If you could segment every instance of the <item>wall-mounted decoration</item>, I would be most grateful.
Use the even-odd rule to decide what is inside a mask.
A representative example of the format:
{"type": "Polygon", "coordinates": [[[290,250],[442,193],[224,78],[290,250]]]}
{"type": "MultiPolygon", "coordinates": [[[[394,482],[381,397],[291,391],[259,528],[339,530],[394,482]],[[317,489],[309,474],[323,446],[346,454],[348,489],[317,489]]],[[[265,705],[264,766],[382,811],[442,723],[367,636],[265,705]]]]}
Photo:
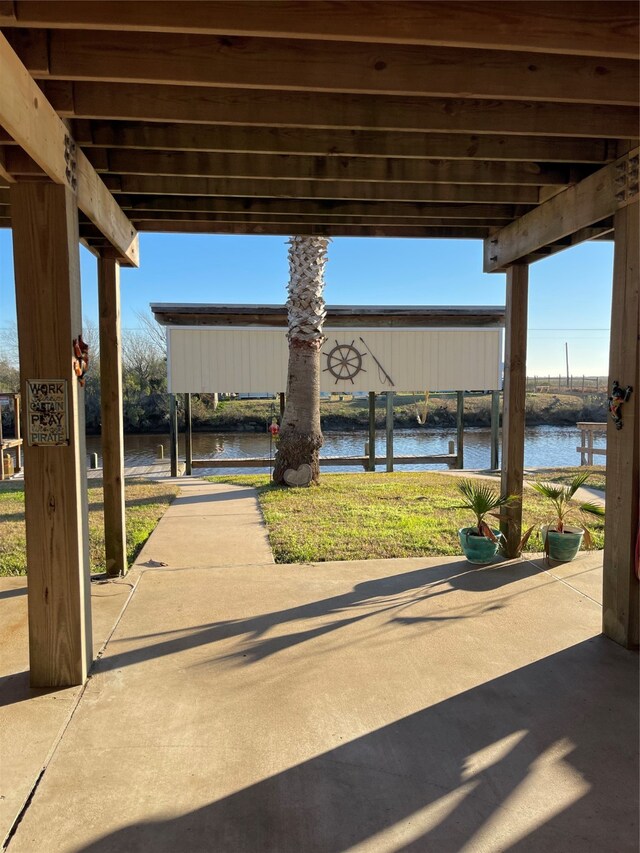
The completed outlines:
{"type": "Polygon", "coordinates": [[[85,342],[80,334],[73,342],[74,357],[73,362],[74,371],[78,379],[80,385],[84,387],[84,377],[88,369],[89,363],[89,345],[85,342]]]}
{"type": "Polygon", "coordinates": [[[609,411],[614,422],[618,430],[622,429],[623,424],[622,417],[622,407],[629,399],[633,390],[630,385],[623,389],[616,380],[612,386],[612,392],[608,399],[609,405],[609,411]]]}
{"type": "Polygon", "coordinates": [[[29,446],[64,446],[69,444],[69,429],[67,380],[27,380],[26,385],[26,422],[27,442],[29,446]]]}
{"type": "Polygon", "coordinates": [[[354,345],[355,341],[353,339],[350,344],[344,343],[339,343],[336,339],[334,347],[324,354],[326,359],[326,366],[323,372],[329,372],[335,379],[336,385],[341,381],[349,381],[354,385],[354,378],[362,371],[367,372],[363,366],[363,358],[366,353],[361,353],[354,345]]]}

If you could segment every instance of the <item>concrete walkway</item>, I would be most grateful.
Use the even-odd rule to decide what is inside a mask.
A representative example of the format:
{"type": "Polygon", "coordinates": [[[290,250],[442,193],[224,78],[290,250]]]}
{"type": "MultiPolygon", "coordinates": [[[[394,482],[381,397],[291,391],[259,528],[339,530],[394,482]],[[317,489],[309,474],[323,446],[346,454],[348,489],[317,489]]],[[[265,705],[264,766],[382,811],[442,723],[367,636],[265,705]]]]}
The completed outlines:
{"type": "Polygon", "coordinates": [[[567,566],[546,572],[537,561],[521,561],[479,570],[458,559],[408,559],[310,565],[273,565],[263,538],[254,560],[255,532],[264,533],[251,491],[191,482],[152,535],[133,574],[134,591],[48,763],[8,848],[9,853],[135,852],[172,853],[306,853],[538,851],[637,851],[637,657],[599,636],[601,555],[587,554],[567,566]],[[223,549],[223,526],[234,546],[223,549]]]}
{"type": "Polygon", "coordinates": [[[251,488],[211,483],[197,478],[179,479],[180,493],[167,510],[134,566],[140,568],[161,562],[172,568],[273,564],[274,560],[268,541],[267,531],[258,504],[255,490],[251,488]]]}
{"type": "MultiPolygon", "coordinates": [[[[166,564],[172,569],[207,565],[228,566],[249,563],[273,565],[273,558],[254,489],[215,485],[199,479],[180,480],[181,493],[171,505],[136,563],[126,578],[113,581],[93,579],[91,588],[94,656],[99,654],[144,572],[151,566],[166,564]]],[[[5,839],[43,769],[49,762],[83,694],[81,687],[62,690],[33,690],[29,687],[28,666],[27,585],[25,576],[0,578],[0,843],[5,839]]]]}

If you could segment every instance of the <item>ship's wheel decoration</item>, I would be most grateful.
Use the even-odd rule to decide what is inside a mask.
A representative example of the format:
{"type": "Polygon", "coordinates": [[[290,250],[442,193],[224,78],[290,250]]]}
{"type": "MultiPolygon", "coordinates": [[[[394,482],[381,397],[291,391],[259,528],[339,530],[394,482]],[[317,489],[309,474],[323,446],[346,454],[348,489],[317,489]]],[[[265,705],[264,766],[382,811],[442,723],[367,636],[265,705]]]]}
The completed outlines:
{"type": "Polygon", "coordinates": [[[329,372],[335,379],[337,385],[339,381],[349,381],[354,385],[354,378],[362,372],[367,372],[363,366],[363,359],[366,353],[362,353],[354,346],[355,342],[354,340],[349,344],[341,344],[336,340],[335,345],[326,355],[327,365],[322,372],[329,372]]]}

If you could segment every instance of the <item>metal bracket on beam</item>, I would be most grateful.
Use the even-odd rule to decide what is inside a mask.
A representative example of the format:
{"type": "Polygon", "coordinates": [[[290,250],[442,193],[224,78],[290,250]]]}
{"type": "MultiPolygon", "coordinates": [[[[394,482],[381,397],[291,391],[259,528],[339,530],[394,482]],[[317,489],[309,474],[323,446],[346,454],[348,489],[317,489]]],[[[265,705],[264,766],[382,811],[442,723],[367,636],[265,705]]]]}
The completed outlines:
{"type": "Polygon", "coordinates": [[[615,165],[616,175],[614,179],[614,183],[616,188],[615,197],[618,209],[636,200],[638,196],[639,188],[639,154],[637,148],[635,151],[618,160],[615,165]]]}
{"type": "Polygon", "coordinates": [[[64,156],[66,165],[65,174],[69,187],[75,192],[77,191],[77,172],[76,143],[69,134],[65,134],[64,139],[64,156]]]}
{"type": "Polygon", "coordinates": [[[606,225],[599,232],[598,225],[610,219],[619,209],[638,201],[639,183],[639,149],[636,147],[615,161],[593,173],[579,183],[564,190],[500,229],[489,234],[484,244],[484,272],[503,272],[512,264],[524,261],[528,263],[544,254],[547,248],[564,245],[568,237],[568,245],[573,245],[581,239],[590,239],[610,230],[606,225]]]}

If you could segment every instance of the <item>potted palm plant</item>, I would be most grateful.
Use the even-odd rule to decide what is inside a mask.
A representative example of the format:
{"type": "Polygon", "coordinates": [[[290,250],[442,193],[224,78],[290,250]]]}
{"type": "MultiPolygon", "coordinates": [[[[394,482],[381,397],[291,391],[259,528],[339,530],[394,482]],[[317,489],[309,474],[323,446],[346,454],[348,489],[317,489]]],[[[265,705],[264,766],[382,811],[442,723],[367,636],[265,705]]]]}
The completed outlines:
{"type": "Polygon", "coordinates": [[[513,504],[519,499],[514,496],[502,496],[498,491],[482,481],[465,479],[459,482],[457,486],[462,496],[463,504],[457,508],[470,510],[475,516],[475,525],[467,527],[460,528],[458,532],[460,544],[468,561],[475,564],[484,565],[490,563],[496,556],[503,535],[499,529],[493,529],[487,521],[487,515],[501,519],[500,509],[513,504]]]}
{"type": "Polygon", "coordinates": [[[539,482],[530,484],[535,491],[550,502],[553,508],[553,518],[541,527],[545,556],[559,562],[568,562],[574,559],[578,552],[583,540],[587,548],[592,548],[592,538],[584,519],[589,515],[600,517],[605,516],[603,507],[592,502],[579,502],[574,500],[575,493],[587,480],[590,474],[586,472],[576,475],[568,485],[539,482]],[[569,524],[571,520],[578,521],[580,526],[569,524]]]}

